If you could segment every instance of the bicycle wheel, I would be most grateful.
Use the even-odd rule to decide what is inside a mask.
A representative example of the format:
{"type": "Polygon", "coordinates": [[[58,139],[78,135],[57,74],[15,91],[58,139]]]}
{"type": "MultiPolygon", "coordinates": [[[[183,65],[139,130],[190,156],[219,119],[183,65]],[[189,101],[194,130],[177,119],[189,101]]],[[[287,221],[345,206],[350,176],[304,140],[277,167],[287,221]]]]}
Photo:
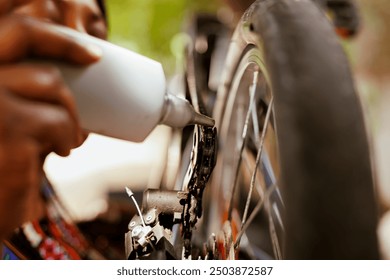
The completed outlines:
{"type": "Polygon", "coordinates": [[[377,219],[370,154],[365,125],[360,103],[355,91],[347,60],[330,24],[319,7],[309,0],[264,0],[255,2],[243,16],[235,31],[228,54],[222,83],[218,91],[214,114],[219,132],[219,154],[208,196],[219,199],[208,200],[208,214],[205,220],[209,232],[217,233],[214,253],[221,258],[247,257],[252,258],[319,259],[379,259],[376,234],[377,219]]]}

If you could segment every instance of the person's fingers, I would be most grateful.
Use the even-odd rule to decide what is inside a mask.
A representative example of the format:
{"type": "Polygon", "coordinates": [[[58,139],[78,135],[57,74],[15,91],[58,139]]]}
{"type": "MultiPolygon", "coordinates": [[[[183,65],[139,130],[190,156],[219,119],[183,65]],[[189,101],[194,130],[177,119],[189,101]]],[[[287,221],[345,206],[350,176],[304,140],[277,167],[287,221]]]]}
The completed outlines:
{"type": "Polygon", "coordinates": [[[47,103],[28,100],[8,92],[4,91],[0,93],[0,116],[1,122],[0,133],[0,137],[4,139],[31,139],[35,141],[39,147],[40,154],[46,156],[49,152],[54,152],[62,156],[67,156],[71,149],[79,145],[79,140],[83,135],[77,124],[64,107],[47,103]]]}
{"type": "Polygon", "coordinates": [[[25,16],[10,15],[0,18],[0,38],[2,38],[2,44],[0,44],[0,63],[11,62],[20,60],[29,56],[47,58],[57,59],[81,65],[86,65],[97,61],[102,55],[101,51],[97,46],[83,43],[58,31],[57,27],[52,24],[25,16]]]}
{"type": "Polygon", "coordinates": [[[49,105],[45,103],[38,103],[33,106],[30,104],[26,104],[22,109],[26,113],[24,114],[26,126],[20,128],[23,130],[22,133],[26,133],[36,139],[41,144],[41,152],[45,155],[53,151],[54,152],[61,156],[67,156],[73,148],[79,145],[79,140],[81,136],[81,132],[66,110],[61,107],[54,105],[49,105]]]}
{"type": "Polygon", "coordinates": [[[63,106],[67,109],[76,123],[78,122],[76,107],[72,93],[70,91],[63,82],[61,75],[58,69],[50,65],[36,64],[15,64],[13,65],[6,65],[0,66],[0,85],[11,92],[27,99],[51,103],[63,106]]]}

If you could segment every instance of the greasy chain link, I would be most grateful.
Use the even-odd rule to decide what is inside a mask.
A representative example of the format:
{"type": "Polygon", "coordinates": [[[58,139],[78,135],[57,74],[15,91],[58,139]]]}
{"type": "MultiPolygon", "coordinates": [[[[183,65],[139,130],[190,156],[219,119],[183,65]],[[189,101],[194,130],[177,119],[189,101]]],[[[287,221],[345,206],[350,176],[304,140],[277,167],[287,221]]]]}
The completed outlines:
{"type": "Polygon", "coordinates": [[[205,127],[196,125],[194,129],[194,142],[192,158],[192,162],[189,167],[187,175],[187,189],[188,193],[185,205],[184,206],[183,211],[182,226],[183,224],[182,232],[184,244],[184,258],[189,258],[192,248],[191,243],[192,231],[202,214],[202,199],[204,190],[216,162],[216,128],[205,127]]]}
{"type": "MultiPolygon", "coordinates": [[[[204,190],[216,163],[217,141],[217,131],[215,127],[207,127],[199,125],[195,125],[194,130],[191,160],[183,186],[188,193],[186,201],[183,210],[182,219],[183,253],[183,257],[187,259],[191,256],[191,244],[192,232],[198,220],[202,215],[202,199],[204,190]]],[[[191,102],[195,110],[202,114],[207,114],[200,96],[196,87],[194,62],[193,51],[189,48],[187,51],[187,80],[189,93],[191,102]]]]}

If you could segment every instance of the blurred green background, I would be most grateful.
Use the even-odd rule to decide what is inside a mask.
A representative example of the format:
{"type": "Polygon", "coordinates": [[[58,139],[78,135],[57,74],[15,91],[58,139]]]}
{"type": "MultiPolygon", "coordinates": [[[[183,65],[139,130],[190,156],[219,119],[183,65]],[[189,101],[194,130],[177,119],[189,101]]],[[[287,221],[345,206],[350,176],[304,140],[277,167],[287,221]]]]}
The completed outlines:
{"type": "Polygon", "coordinates": [[[172,74],[175,70],[175,59],[182,54],[182,48],[184,43],[178,35],[183,29],[185,23],[192,11],[215,11],[219,3],[218,0],[214,1],[196,0],[198,1],[170,0],[157,0],[159,1],[147,0],[138,1],[132,0],[106,0],[108,14],[110,31],[109,40],[115,43],[150,57],[161,62],[167,74],[172,74]]]}
{"type": "MultiPolygon", "coordinates": [[[[110,40],[118,44],[162,62],[167,73],[173,73],[175,55],[178,55],[180,44],[172,44],[172,39],[180,32],[193,11],[215,11],[223,5],[223,1],[219,0],[147,0],[138,1],[132,0],[106,0],[110,30],[110,40]]],[[[390,41],[388,36],[390,28],[390,0],[358,0],[363,20],[363,28],[359,36],[348,45],[347,49],[354,67],[358,71],[370,76],[381,77],[386,76],[390,69],[390,41]]]]}

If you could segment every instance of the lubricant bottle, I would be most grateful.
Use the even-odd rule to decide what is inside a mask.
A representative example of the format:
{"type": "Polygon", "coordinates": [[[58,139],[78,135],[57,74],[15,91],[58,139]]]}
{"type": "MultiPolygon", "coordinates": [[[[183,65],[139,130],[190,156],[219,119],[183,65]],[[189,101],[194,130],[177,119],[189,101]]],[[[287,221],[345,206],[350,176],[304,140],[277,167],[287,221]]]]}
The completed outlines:
{"type": "Polygon", "coordinates": [[[56,63],[62,73],[67,84],[74,94],[80,120],[82,127],[88,131],[135,142],[143,141],[158,124],[165,124],[172,127],[180,128],[190,124],[200,124],[210,126],[215,125],[213,120],[196,112],[187,100],[178,97],[167,93],[167,87],[166,80],[162,65],[158,62],[136,53],[108,42],[62,26],[52,26],[59,32],[74,38],[82,43],[96,45],[102,52],[102,57],[98,62],[86,67],[79,67],[61,63],[56,63]]]}

